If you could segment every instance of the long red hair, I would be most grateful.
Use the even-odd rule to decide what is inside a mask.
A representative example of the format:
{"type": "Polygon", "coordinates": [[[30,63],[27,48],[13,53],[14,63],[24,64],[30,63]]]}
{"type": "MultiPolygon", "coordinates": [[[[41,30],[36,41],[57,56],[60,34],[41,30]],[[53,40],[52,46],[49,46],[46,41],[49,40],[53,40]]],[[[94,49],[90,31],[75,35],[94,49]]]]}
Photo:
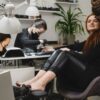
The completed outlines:
{"type": "MultiPolygon", "coordinates": [[[[91,34],[90,34],[85,43],[83,50],[84,53],[87,53],[91,47],[95,47],[100,41],[100,28],[96,30],[91,34]]],[[[89,32],[87,28],[87,23],[88,19],[90,16],[94,16],[94,14],[92,14],[88,16],[86,20],[86,28],[88,32],[89,32]]],[[[97,19],[99,22],[100,23],[100,21],[97,19]]],[[[98,25],[100,26],[100,24],[98,25]]]]}

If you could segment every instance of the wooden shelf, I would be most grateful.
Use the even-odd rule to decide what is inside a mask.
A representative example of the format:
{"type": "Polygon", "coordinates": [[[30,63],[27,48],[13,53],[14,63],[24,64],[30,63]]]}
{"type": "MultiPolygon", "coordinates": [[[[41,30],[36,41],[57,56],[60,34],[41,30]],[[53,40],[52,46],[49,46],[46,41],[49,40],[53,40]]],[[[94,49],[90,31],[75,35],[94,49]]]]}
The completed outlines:
{"type": "Polygon", "coordinates": [[[66,2],[56,1],[56,3],[62,4],[66,4],[77,5],[79,3],[75,2],[77,3],[71,2],[66,2]]]}
{"type": "MultiPolygon", "coordinates": [[[[59,11],[47,10],[39,10],[41,14],[42,13],[52,13],[57,12],[59,11]]],[[[21,21],[33,21],[35,19],[25,18],[17,18],[21,21]]]]}
{"type": "Polygon", "coordinates": [[[48,13],[59,12],[55,10],[56,11],[52,10],[38,10],[42,13],[43,12],[48,13]]]}
{"type": "Polygon", "coordinates": [[[17,18],[21,21],[33,21],[35,19],[23,18],[17,18]]]}

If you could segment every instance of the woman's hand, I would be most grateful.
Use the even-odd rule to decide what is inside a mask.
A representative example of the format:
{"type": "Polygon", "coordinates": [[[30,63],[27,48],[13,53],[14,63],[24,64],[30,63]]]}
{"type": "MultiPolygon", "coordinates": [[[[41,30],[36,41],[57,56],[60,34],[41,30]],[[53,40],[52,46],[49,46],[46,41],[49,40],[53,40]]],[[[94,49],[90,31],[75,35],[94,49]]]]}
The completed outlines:
{"type": "Polygon", "coordinates": [[[70,51],[70,49],[68,48],[62,48],[59,50],[66,51],[70,51]]]}
{"type": "Polygon", "coordinates": [[[33,33],[39,33],[40,31],[41,30],[35,27],[33,27],[32,30],[33,33]]]}
{"type": "Polygon", "coordinates": [[[51,46],[44,46],[42,50],[44,52],[50,51],[54,51],[54,48],[51,46]]]}
{"type": "Polygon", "coordinates": [[[40,31],[41,30],[35,27],[32,27],[28,28],[28,30],[29,34],[33,33],[36,34],[34,33],[39,33],[40,31]]]}

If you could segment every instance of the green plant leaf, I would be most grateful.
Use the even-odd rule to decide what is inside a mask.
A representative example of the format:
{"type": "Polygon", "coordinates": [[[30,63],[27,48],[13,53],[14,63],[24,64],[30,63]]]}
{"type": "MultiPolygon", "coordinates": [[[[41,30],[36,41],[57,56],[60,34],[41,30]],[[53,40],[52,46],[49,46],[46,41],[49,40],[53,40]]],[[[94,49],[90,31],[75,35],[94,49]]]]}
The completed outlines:
{"type": "Polygon", "coordinates": [[[84,33],[84,28],[82,24],[82,22],[79,18],[83,16],[83,14],[80,8],[76,8],[72,10],[71,6],[70,5],[68,9],[66,12],[60,4],[56,4],[60,11],[54,13],[52,14],[60,17],[58,21],[57,21],[55,25],[55,30],[60,34],[58,35],[63,35],[61,36],[66,37],[68,35],[73,35],[79,33],[84,33]]]}

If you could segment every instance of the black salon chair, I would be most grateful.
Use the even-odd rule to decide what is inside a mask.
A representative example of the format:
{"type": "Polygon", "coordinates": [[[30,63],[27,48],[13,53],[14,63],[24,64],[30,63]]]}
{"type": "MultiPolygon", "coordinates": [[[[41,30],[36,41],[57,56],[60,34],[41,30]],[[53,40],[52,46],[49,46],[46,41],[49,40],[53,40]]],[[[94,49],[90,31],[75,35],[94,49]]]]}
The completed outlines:
{"type": "Polygon", "coordinates": [[[65,96],[63,97],[67,100],[85,100],[88,98],[86,97],[93,96],[100,96],[100,76],[97,77],[90,82],[90,83],[87,87],[83,92],[76,92],[78,91],[74,92],[69,90],[66,90],[62,89],[58,81],[57,82],[57,89],[59,93],[63,96],[65,96]]]}

